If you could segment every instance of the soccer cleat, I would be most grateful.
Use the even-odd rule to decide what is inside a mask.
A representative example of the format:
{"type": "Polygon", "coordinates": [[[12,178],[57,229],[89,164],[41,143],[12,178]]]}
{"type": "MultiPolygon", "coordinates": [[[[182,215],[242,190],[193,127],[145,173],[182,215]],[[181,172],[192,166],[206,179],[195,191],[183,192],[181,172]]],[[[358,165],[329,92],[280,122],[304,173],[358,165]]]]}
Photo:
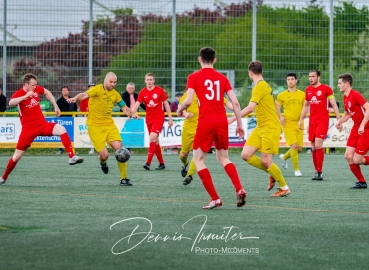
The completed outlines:
{"type": "Polygon", "coordinates": [[[295,171],[295,176],[297,177],[301,177],[302,176],[302,172],[301,174],[300,170],[296,170],[298,171],[295,171]]]}
{"type": "Polygon", "coordinates": [[[269,184],[267,188],[267,191],[269,191],[274,187],[275,183],[275,179],[271,176],[269,176],[269,184]]]}
{"type": "Polygon", "coordinates": [[[288,169],[288,165],[286,160],[284,160],[284,154],[282,154],[279,156],[282,161],[282,165],[284,169],[288,169]]]}
{"type": "Polygon", "coordinates": [[[5,181],[1,176],[0,179],[0,185],[1,185],[6,183],[6,179],[5,181]]]}
{"type": "Polygon", "coordinates": [[[213,208],[222,206],[222,202],[220,198],[219,198],[215,200],[211,200],[208,205],[204,206],[203,205],[203,209],[209,209],[207,210],[213,209],[213,208]]]}
{"type": "Polygon", "coordinates": [[[125,179],[121,179],[120,184],[120,186],[132,186],[131,182],[130,184],[130,179],[126,178],[125,179]]]}
{"type": "Polygon", "coordinates": [[[74,165],[78,163],[83,163],[84,159],[79,157],[75,155],[76,156],[74,156],[71,158],[69,158],[69,165],[74,165]]]}
{"type": "Polygon", "coordinates": [[[150,170],[150,164],[145,163],[147,164],[143,165],[143,168],[146,170],[150,170]]]}
{"type": "Polygon", "coordinates": [[[183,181],[183,185],[185,185],[185,186],[189,184],[190,184],[193,179],[191,175],[190,175],[186,177],[185,178],[183,181]]]}
{"type": "Polygon", "coordinates": [[[185,177],[187,175],[188,169],[188,164],[189,166],[188,162],[186,165],[181,165],[181,173],[182,177],[185,177]]]}
{"type": "Polygon", "coordinates": [[[108,174],[109,170],[109,166],[108,168],[107,163],[101,163],[100,161],[101,169],[102,170],[104,174],[108,174]]]}
{"type": "Polygon", "coordinates": [[[322,181],[323,179],[323,173],[318,173],[318,171],[315,175],[315,177],[314,177],[310,180],[315,180],[322,181]]]}
{"type": "Polygon", "coordinates": [[[350,187],[350,189],[366,189],[367,187],[367,183],[365,182],[356,182],[354,186],[350,187]]]}
{"type": "Polygon", "coordinates": [[[241,207],[245,205],[246,203],[246,191],[243,189],[242,189],[238,191],[236,195],[237,197],[237,207],[241,207]]]}
{"type": "Polygon", "coordinates": [[[158,164],[160,165],[156,168],[154,169],[157,170],[161,170],[165,169],[165,164],[158,164]]]}
{"type": "Polygon", "coordinates": [[[288,190],[283,190],[280,188],[276,193],[269,195],[272,197],[285,197],[289,195],[290,193],[290,188],[286,189],[288,190]]]}

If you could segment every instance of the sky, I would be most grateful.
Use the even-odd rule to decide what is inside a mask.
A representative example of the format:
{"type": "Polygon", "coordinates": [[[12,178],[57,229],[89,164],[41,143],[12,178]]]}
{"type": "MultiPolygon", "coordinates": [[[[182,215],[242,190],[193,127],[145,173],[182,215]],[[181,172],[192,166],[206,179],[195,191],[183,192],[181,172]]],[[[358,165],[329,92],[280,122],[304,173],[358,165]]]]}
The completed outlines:
{"type": "MultiPolygon", "coordinates": [[[[41,0],[7,0],[7,30],[9,34],[7,38],[8,46],[17,40],[34,42],[45,41],[58,37],[66,37],[70,33],[77,33],[81,32],[82,20],[86,21],[89,20],[89,8],[90,4],[89,0],[65,0],[61,1],[41,0]],[[32,1],[32,5],[28,4],[32,1]]],[[[101,15],[112,15],[110,10],[118,7],[131,8],[138,14],[147,13],[151,12],[164,15],[171,14],[173,5],[171,0],[159,0],[155,1],[141,0],[94,0],[93,11],[94,16],[101,15]]],[[[177,13],[181,13],[187,10],[192,10],[195,5],[201,8],[205,8],[214,9],[214,0],[205,0],[201,1],[195,0],[176,0],[176,7],[177,13]]],[[[273,6],[294,5],[297,7],[307,6],[308,1],[302,0],[286,0],[282,1],[278,0],[264,0],[264,4],[273,6]]],[[[0,42],[2,43],[3,39],[4,13],[4,0],[0,0],[0,42]]],[[[238,3],[244,0],[222,0],[223,3],[238,3]]],[[[321,0],[320,2],[329,5],[330,0],[321,0]]],[[[366,0],[359,0],[357,2],[363,2],[366,0]]]]}

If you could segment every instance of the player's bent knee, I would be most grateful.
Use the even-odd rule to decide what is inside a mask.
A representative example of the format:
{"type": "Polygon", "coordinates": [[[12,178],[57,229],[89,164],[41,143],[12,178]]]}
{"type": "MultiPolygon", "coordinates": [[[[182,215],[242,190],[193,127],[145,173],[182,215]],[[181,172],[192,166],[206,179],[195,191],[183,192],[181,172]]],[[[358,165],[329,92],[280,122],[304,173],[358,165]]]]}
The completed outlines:
{"type": "Polygon", "coordinates": [[[56,135],[61,135],[67,132],[64,126],[57,124],[54,127],[53,134],[56,135]]]}

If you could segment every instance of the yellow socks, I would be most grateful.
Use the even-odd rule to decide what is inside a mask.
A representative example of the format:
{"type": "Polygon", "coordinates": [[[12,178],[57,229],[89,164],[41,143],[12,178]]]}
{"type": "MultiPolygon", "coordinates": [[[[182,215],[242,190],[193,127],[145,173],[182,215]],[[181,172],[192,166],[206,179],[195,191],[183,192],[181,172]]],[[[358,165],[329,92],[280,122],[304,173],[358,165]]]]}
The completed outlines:
{"type": "Polygon", "coordinates": [[[251,165],[266,172],[268,172],[266,167],[262,164],[261,158],[260,158],[257,156],[254,155],[250,157],[246,162],[251,165]]]}
{"type": "Polygon", "coordinates": [[[120,178],[122,179],[126,179],[127,177],[127,162],[123,163],[119,162],[117,162],[119,171],[120,173],[120,178]]]}
{"type": "Polygon", "coordinates": [[[191,176],[195,174],[196,172],[196,167],[194,163],[194,159],[192,158],[190,162],[189,168],[186,176],[192,175],[191,176]]]}
{"type": "Polygon", "coordinates": [[[289,150],[291,157],[291,161],[295,171],[299,170],[298,157],[298,150],[292,149],[289,150]]]}
{"type": "Polygon", "coordinates": [[[278,166],[274,163],[272,163],[272,164],[267,170],[267,171],[274,179],[274,180],[278,182],[281,189],[282,187],[282,189],[287,185],[281,172],[278,166]]]}

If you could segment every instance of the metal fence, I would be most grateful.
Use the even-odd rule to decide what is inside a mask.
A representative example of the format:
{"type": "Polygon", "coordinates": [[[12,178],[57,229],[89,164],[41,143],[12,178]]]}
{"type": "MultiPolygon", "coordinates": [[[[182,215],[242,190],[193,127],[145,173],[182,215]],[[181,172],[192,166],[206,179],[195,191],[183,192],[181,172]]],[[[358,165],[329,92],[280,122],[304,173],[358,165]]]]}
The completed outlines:
{"type": "Polygon", "coordinates": [[[216,68],[222,70],[230,79],[244,107],[248,102],[251,83],[248,78],[247,66],[250,61],[257,59],[263,62],[264,77],[277,93],[286,87],[285,77],[288,72],[296,72],[300,80],[298,88],[303,89],[308,85],[308,72],[312,69],[321,69],[323,82],[333,86],[339,101],[341,97],[336,86],[338,73],[351,72],[355,81],[353,87],[369,98],[368,68],[369,64],[369,15],[367,0],[346,1],[318,0],[303,1],[257,0],[242,1],[228,0],[219,1],[209,0],[198,1],[190,0],[159,0],[155,1],[141,0],[130,1],[116,0],[65,0],[61,1],[39,0],[2,0],[0,8],[0,21],[3,34],[0,38],[0,55],[2,66],[0,82],[8,99],[21,85],[21,77],[29,71],[38,76],[40,84],[51,91],[57,99],[61,95],[60,87],[68,84],[72,95],[85,91],[90,80],[100,84],[108,71],[114,71],[118,76],[117,91],[124,92],[127,82],[135,82],[137,91],[144,86],[144,75],[152,71],[156,77],[156,84],[166,88],[173,99],[175,93],[185,90],[187,75],[200,67],[197,58],[199,48],[212,45],[217,51],[216,68]]]}

